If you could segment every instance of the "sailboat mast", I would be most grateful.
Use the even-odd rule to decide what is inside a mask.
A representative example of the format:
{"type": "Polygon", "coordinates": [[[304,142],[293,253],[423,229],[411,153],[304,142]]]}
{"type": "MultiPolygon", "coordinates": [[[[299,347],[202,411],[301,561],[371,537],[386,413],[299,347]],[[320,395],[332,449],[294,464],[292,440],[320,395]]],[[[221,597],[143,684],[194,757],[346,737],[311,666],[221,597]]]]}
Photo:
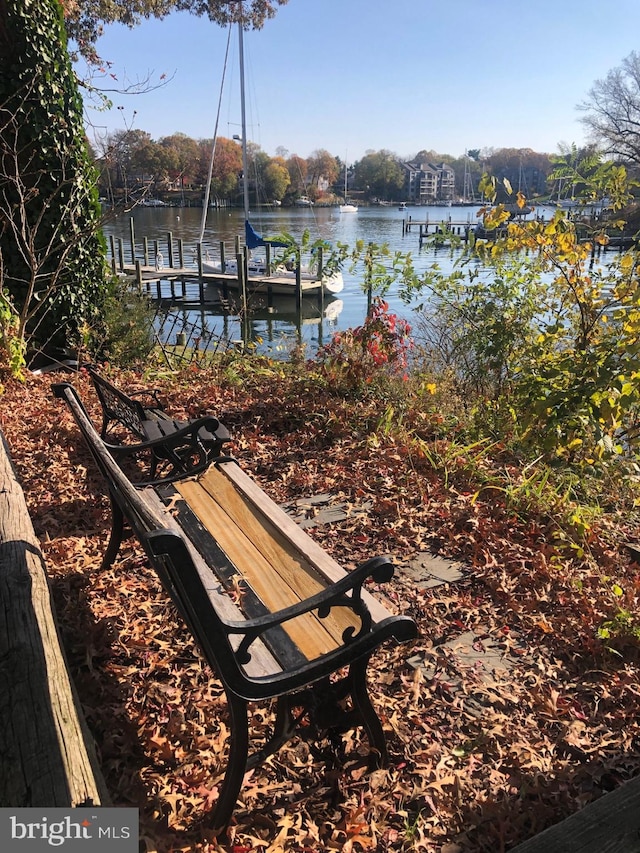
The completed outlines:
{"type": "Polygon", "coordinates": [[[243,182],[243,201],[245,222],[249,220],[249,197],[248,174],[247,140],[246,117],[245,94],[244,63],[243,32],[242,7],[242,3],[240,3],[240,13],[238,22],[239,38],[240,89],[241,103],[241,131],[243,182]]]}

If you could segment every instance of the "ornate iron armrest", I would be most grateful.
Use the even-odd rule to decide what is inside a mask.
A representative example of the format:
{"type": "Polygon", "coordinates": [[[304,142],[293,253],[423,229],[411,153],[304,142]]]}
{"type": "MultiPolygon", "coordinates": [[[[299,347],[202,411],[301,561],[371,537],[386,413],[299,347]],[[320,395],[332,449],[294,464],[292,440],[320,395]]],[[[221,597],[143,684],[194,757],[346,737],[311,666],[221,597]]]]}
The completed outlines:
{"type": "Polygon", "coordinates": [[[378,583],[388,582],[394,575],[394,567],[386,557],[374,557],[364,562],[339,581],[332,584],[322,591],[299,603],[264,616],[244,621],[224,621],[225,629],[229,635],[242,635],[242,640],[236,652],[239,663],[248,663],[251,658],[248,647],[266,631],[311,611],[317,610],[320,618],[326,618],[333,607],[347,607],[355,613],[361,621],[360,629],[356,631],[355,627],[346,628],[342,637],[345,646],[370,631],[372,623],[371,614],[361,595],[363,586],[366,580],[371,579],[378,583]]]}
{"type": "Polygon", "coordinates": [[[162,483],[169,483],[198,473],[206,469],[211,463],[213,457],[198,434],[203,428],[214,434],[220,424],[216,417],[206,416],[195,420],[169,435],[148,441],[122,445],[105,443],[106,447],[120,466],[128,459],[148,453],[170,465],[170,470],[163,475],[136,482],[136,486],[152,486],[162,483]]]}

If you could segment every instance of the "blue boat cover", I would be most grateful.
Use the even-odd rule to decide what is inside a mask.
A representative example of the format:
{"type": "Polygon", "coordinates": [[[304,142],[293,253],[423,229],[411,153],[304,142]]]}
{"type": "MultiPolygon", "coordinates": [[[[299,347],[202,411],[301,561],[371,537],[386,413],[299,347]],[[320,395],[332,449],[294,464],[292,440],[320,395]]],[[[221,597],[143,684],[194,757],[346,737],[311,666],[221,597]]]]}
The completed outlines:
{"type": "Polygon", "coordinates": [[[266,239],[257,234],[249,221],[245,219],[245,238],[246,244],[249,249],[254,249],[260,246],[264,246],[268,244],[272,246],[286,248],[291,247],[289,243],[279,241],[271,239],[266,239]]]}

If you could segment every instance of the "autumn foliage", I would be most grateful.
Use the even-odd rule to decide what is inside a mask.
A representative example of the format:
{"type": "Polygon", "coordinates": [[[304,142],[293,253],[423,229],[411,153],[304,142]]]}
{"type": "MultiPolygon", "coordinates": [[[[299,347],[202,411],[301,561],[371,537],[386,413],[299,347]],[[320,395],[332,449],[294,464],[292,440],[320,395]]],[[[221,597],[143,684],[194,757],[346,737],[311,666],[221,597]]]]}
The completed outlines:
{"type": "Polygon", "coordinates": [[[406,380],[409,367],[409,355],[413,345],[410,326],[405,320],[390,312],[388,303],[377,297],[370,312],[361,326],[334,333],[331,341],[320,350],[316,358],[323,375],[333,387],[344,393],[363,390],[363,386],[399,376],[406,380]]]}
{"type": "MultiPolygon", "coordinates": [[[[421,636],[412,648],[389,648],[375,655],[371,668],[371,694],[389,740],[391,767],[368,775],[362,762],[366,750],[357,731],[325,743],[294,741],[262,768],[247,775],[228,842],[209,838],[205,820],[216,799],[229,724],[221,685],[202,660],[135,541],[126,542],[113,569],[99,569],[109,530],[109,504],[89,455],[69,415],[50,393],[51,375],[8,383],[0,402],[0,418],[44,551],[71,669],[115,805],[140,806],[143,851],[173,851],[418,851],[453,853],[506,850],[633,776],[640,770],[637,639],[624,625],[624,613],[637,613],[640,573],[636,552],[624,546],[638,535],[634,511],[614,502],[593,518],[577,514],[572,525],[526,486],[530,471],[502,446],[485,447],[481,453],[461,443],[459,431],[449,431],[440,407],[404,406],[402,422],[383,420],[382,399],[369,392],[348,398],[332,393],[317,364],[291,365],[228,354],[214,368],[169,375],[113,371],[113,380],[129,390],[153,384],[176,415],[216,414],[231,430],[233,455],[279,503],[327,492],[347,507],[345,520],[312,528],[312,535],[346,567],[378,553],[391,553],[399,566],[388,592],[391,604],[417,619],[421,636]],[[459,560],[465,569],[459,582],[434,586],[412,578],[402,562],[423,551],[459,560]],[[478,650],[493,648],[506,663],[487,678],[459,655],[455,641],[472,630],[478,650]]],[[[271,707],[253,707],[252,738],[259,744],[273,720],[271,707]]],[[[98,421],[97,403],[84,375],[70,377],[98,421]]],[[[409,396],[421,392],[397,377],[409,396]]]]}

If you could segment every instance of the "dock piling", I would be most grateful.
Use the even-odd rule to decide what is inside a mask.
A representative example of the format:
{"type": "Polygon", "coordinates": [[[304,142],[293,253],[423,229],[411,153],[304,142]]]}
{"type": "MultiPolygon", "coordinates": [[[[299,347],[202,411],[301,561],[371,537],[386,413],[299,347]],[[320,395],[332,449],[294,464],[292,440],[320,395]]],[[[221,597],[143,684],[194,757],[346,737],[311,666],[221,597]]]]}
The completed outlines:
{"type": "Polygon", "coordinates": [[[136,260],[135,253],[135,234],[134,221],[133,217],[130,217],[129,222],[130,252],[131,250],[131,263],[135,264],[136,260]]]}
{"type": "Polygon", "coordinates": [[[173,268],[174,265],[173,260],[173,237],[172,232],[168,232],[167,235],[168,264],[169,268],[173,268]]]}
{"type": "Polygon", "coordinates": [[[246,246],[244,252],[236,254],[238,281],[240,286],[241,302],[241,309],[244,317],[246,317],[248,304],[247,301],[247,276],[248,254],[246,246]]]}
{"type": "Polygon", "coordinates": [[[196,251],[198,275],[198,282],[199,296],[201,304],[205,302],[204,295],[203,263],[202,254],[202,245],[199,241],[196,246],[196,251]]]}

